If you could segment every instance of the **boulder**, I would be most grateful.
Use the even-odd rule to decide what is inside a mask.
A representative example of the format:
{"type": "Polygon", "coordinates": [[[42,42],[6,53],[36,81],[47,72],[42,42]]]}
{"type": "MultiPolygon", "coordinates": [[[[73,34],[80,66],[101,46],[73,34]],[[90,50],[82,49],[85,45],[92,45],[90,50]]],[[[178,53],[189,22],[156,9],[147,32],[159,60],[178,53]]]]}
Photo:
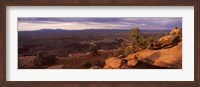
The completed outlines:
{"type": "Polygon", "coordinates": [[[163,37],[162,37],[155,42],[153,48],[154,46],[154,50],[155,49],[170,48],[178,44],[182,39],[181,40],[182,34],[181,36],[182,32],[180,28],[179,30],[176,26],[176,28],[172,29],[169,34],[163,37]]]}
{"type": "Polygon", "coordinates": [[[170,31],[169,35],[181,35],[182,34],[182,30],[179,28],[176,27],[170,31]]]}
{"type": "Polygon", "coordinates": [[[136,59],[131,59],[133,60],[129,60],[127,63],[128,66],[135,66],[138,62],[138,60],[136,59]]]}
{"type": "Polygon", "coordinates": [[[154,48],[157,49],[166,48],[170,48],[176,45],[177,45],[180,40],[178,35],[169,35],[165,36],[157,40],[154,44],[154,48]]]}
{"type": "Polygon", "coordinates": [[[180,68],[178,69],[182,68],[182,42],[179,42],[178,45],[171,48],[166,49],[154,50],[144,50],[139,52],[135,54],[138,60],[148,64],[161,67],[172,68],[180,68]]]}
{"type": "Polygon", "coordinates": [[[104,69],[110,69],[112,67],[109,65],[105,64],[104,69]]]}
{"type": "Polygon", "coordinates": [[[104,68],[112,68],[113,69],[120,68],[120,66],[121,66],[123,61],[122,60],[122,59],[115,57],[111,57],[113,58],[106,59],[105,62],[106,66],[105,64],[104,68]]]}
{"type": "Polygon", "coordinates": [[[136,55],[137,54],[130,54],[125,58],[123,59],[127,60],[127,65],[130,66],[135,66],[138,62],[136,55]]]}
{"type": "Polygon", "coordinates": [[[125,60],[129,60],[127,61],[131,60],[136,59],[136,54],[129,54],[126,58],[125,56],[125,60]]]}
{"type": "Polygon", "coordinates": [[[51,66],[46,69],[63,69],[64,67],[64,65],[53,65],[55,66],[51,66]]]}

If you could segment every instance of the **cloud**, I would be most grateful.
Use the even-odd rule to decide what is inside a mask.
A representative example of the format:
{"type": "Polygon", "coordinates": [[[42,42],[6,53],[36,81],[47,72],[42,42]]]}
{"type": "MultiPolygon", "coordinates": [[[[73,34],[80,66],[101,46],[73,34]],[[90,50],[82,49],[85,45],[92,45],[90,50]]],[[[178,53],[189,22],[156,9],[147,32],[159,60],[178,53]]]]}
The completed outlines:
{"type": "Polygon", "coordinates": [[[133,17],[112,18],[88,18],[79,17],[75,18],[18,18],[18,30],[30,30],[49,29],[64,29],[68,30],[89,29],[129,29],[133,27],[138,27],[141,29],[163,29],[171,29],[171,28],[176,26],[178,27],[182,27],[182,18],[178,17],[169,17],[171,18],[163,17],[146,17],[148,18],[143,17],[139,18],[133,17]]]}

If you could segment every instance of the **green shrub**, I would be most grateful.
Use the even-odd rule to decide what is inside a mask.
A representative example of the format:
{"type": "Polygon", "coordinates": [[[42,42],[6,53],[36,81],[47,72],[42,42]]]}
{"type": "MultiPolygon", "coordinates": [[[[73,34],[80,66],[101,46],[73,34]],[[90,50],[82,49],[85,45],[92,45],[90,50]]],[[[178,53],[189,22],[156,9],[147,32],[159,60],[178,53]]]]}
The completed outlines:
{"type": "Polygon", "coordinates": [[[91,44],[89,48],[89,49],[93,56],[94,55],[99,55],[98,51],[99,49],[99,47],[95,44],[91,44]]]}
{"type": "Polygon", "coordinates": [[[154,37],[152,36],[148,36],[146,40],[146,48],[148,49],[152,49],[153,41],[154,41],[154,37]]]}
{"type": "Polygon", "coordinates": [[[49,55],[46,53],[42,51],[39,51],[36,56],[35,60],[34,61],[34,65],[40,67],[42,67],[44,65],[48,65],[56,63],[56,59],[57,60],[55,55],[49,55]]]}
{"type": "Polygon", "coordinates": [[[125,49],[124,55],[127,56],[130,54],[136,53],[134,52],[136,51],[132,48],[128,47],[125,49]]]}
{"type": "Polygon", "coordinates": [[[120,55],[124,56],[124,49],[120,47],[120,48],[115,49],[113,52],[113,56],[116,57],[120,56],[120,55]]]}
{"type": "Polygon", "coordinates": [[[140,39],[139,32],[140,32],[139,28],[132,28],[130,31],[130,40],[133,47],[137,50],[140,48],[140,39]]]}
{"type": "Polygon", "coordinates": [[[130,40],[133,47],[136,51],[138,51],[142,49],[147,49],[145,48],[150,49],[152,48],[152,44],[154,40],[154,37],[150,36],[149,36],[145,39],[144,37],[140,36],[139,32],[140,34],[140,32],[139,28],[132,28],[130,31],[130,40]]]}
{"type": "Polygon", "coordinates": [[[124,57],[128,56],[130,54],[135,53],[134,49],[129,47],[125,48],[120,47],[120,48],[114,50],[113,53],[114,58],[115,57],[120,57],[118,56],[124,57]]]}

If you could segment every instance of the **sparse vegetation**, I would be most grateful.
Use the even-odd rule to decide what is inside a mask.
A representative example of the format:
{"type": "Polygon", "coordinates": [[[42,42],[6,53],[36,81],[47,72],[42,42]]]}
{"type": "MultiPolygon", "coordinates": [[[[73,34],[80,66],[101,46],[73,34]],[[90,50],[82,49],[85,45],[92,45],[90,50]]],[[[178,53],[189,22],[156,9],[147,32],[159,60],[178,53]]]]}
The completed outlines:
{"type": "Polygon", "coordinates": [[[137,29],[133,29],[132,33],[135,32],[137,33],[133,34],[132,35],[132,40],[131,37],[131,32],[128,30],[121,30],[117,31],[105,30],[104,32],[94,31],[86,33],[81,32],[77,33],[75,32],[71,32],[68,34],[66,34],[68,31],[57,33],[59,32],[53,32],[49,33],[49,32],[45,33],[35,32],[29,31],[31,32],[20,32],[19,35],[20,40],[19,43],[19,49],[17,50],[22,51],[19,53],[19,57],[32,57],[33,59],[32,63],[33,63],[34,60],[34,65],[33,64],[29,64],[34,66],[29,66],[24,67],[24,65],[18,68],[32,68],[36,69],[41,68],[46,68],[52,65],[60,64],[64,64],[64,68],[80,68],[90,68],[94,66],[99,66],[97,67],[103,68],[106,59],[109,58],[115,57],[120,58],[124,58],[131,54],[135,53],[136,52],[141,49],[147,49],[151,48],[151,44],[154,40],[152,39],[157,39],[163,36],[166,31],[161,31],[162,33],[155,31],[148,31],[144,33],[138,28],[137,29]],[[74,55],[74,57],[68,57],[69,53],[74,55]],[[139,49],[135,49],[135,46],[139,47],[137,48],[139,49]],[[38,51],[41,50],[45,50],[45,52],[43,51],[38,51]],[[20,49],[22,48],[27,48],[25,49],[20,49]],[[37,55],[34,54],[37,53],[37,55]],[[135,38],[136,40],[133,39],[135,38]],[[98,61],[100,62],[95,62],[98,61]]]}
{"type": "Polygon", "coordinates": [[[141,45],[140,41],[141,39],[139,35],[140,30],[138,29],[140,28],[135,28],[134,30],[134,28],[130,30],[130,38],[132,46],[137,50],[140,50],[138,49],[142,46],[139,45],[141,45]]]}
{"type": "Polygon", "coordinates": [[[138,28],[134,28],[130,30],[130,41],[132,46],[128,47],[120,47],[114,50],[113,52],[113,56],[116,57],[123,57],[128,56],[128,55],[136,52],[143,49],[153,49],[152,44],[153,44],[154,38],[153,36],[149,36],[146,38],[145,38],[142,36],[140,36],[140,29],[138,28]]]}
{"type": "Polygon", "coordinates": [[[153,49],[152,44],[153,46],[154,37],[152,36],[148,36],[146,40],[146,48],[149,49],[153,49]]]}
{"type": "Polygon", "coordinates": [[[125,51],[124,55],[127,56],[130,54],[136,53],[134,52],[136,51],[132,48],[128,47],[125,49],[125,51]]]}
{"type": "Polygon", "coordinates": [[[100,61],[96,61],[95,64],[97,66],[102,67],[103,65],[100,61]]]}
{"type": "Polygon", "coordinates": [[[82,65],[87,68],[92,66],[92,65],[88,60],[86,63],[85,61],[82,65]]]}
{"type": "Polygon", "coordinates": [[[132,28],[130,31],[130,37],[131,43],[134,49],[137,51],[144,49],[148,48],[146,49],[152,49],[152,45],[154,40],[154,37],[152,36],[148,36],[146,39],[142,36],[140,36],[139,32],[140,34],[140,29],[138,28],[132,28]]]}
{"type": "Polygon", "coordinates": [[[99,55],[98,51],[99,49],[99,47],[95,44],[91,44],[89,48],[90,51],[92,55],[99,55]]]}
{"type": "Polygon", "coordinates": [[[120,56],[124,56],[124,52],[125,52],[123,48],[121,47],[116,49],[113,51],[113,56],[116,57],[120,56]]]}
{"type": "Polygon", "coordinates": [[[46,53],[42,51],[38,51],[38,52],[34,61],[34,65],[38,67],[38,68],[42,68],[43,65],[48,65],[56,63],[56,59],[57,60],[55,55],[49,55],[46,53]]]}
{"type": "Polygon", "coordinates": [[[129,47],[124,48],[120,47],[120,48],[114,50],[113,52],[113,56],[116,57],[122,57],[122,58],[129,55],[130,54],[135,53],[134,49],[129,47]]]}

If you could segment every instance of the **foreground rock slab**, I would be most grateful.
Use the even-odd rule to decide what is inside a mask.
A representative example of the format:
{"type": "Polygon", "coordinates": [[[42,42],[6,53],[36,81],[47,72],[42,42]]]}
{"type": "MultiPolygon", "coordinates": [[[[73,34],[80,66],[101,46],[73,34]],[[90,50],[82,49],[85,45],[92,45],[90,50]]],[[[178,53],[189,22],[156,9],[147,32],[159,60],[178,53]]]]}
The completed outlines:
{"type": "Polygon", "coordinates": [[[182,67],[182,42],[179,42],[178,45],[171,48],[158,50],[144,50],[137,53],[135,55],[139,61],[141,61],[148,64],[161,67],[172,68],[176,68],[181,69],[182,67]]]}
{"type": "Polygon", "coordinates": [[[127,65],[133,67],[131,66],[135,66],[138,62],[137,58],[135,54],[131,54],[129,55],[124,59],[127,60],[127,65]]]}
{"type": "Polygon", "coordinates": [[[134,59],[127,62],[128,67],[129,66],[135,66],[138,62],[138,60],[136,59],[134,59]]]}
{"type": "Polygon", "coordinates": [[[111,57],[113,58],[110,58],[105,61],[106,65],[103,67],[106,69],[110,69],[108,68],[116,69],[121,67],[119,66],[121,66],[123,61],[122,60],[122,59],[115,57],[111,57]]]}

